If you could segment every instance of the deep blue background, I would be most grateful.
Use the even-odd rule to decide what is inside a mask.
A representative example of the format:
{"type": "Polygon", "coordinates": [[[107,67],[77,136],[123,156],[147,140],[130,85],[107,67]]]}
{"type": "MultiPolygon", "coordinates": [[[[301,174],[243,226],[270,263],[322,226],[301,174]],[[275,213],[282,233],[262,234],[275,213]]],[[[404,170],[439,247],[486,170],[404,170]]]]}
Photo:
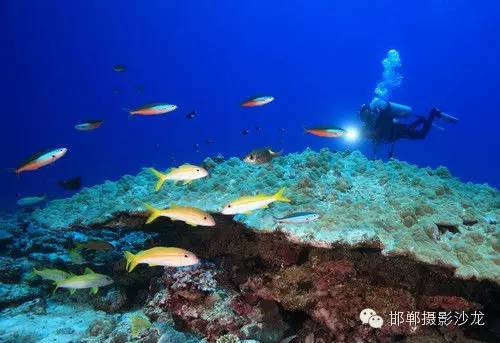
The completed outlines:
{"type": "MultiPolygon", "coordinates": [[[[250,149],[266,145],[289,152],[326,146],[336,149],[347,148],[345,142],[303,135],[303,126],[329,123],[344,126],[358,123],[357,111],[363,102],[369,102],[382,71],[381,62],[389,48],[398,48],[402,57],[404,81],[393,97],[394,101],[410,104],[417,112],[424,113],[436,106],[461,118],[460,125],[448,126],[446,131],[433,130],[425,141],[397,143],[397,158],[424,166],[445,165],[462,180],[500,185],[499,138],[500,121],[498,95],[500,91],[498,1],[428,0],[415,2],[389,1],[183,1],[31,1],[11,0],[0,3],[1,124],[0,129],[1,167],[13,167],[32,153],[43,148],[69,147],[69,154],[51,166],[17,177],[6,172],[0,174],[1,208],[11,207],[18,196],[45,193],[52,197],[68,194],[56,187],[57,180],[81,175],[87,185],[115,179],[126,173],[136,174],[143,166],[166,167],[171,164],[170,155],[174,153],[177,162],[198,162],[207,156],[221,153],[226,156],[243,155],[250,149]],[[160,117],[130,117],[121,108],[133,107],[149,101],[162,101],[178,104],[179,110],[160,117]],[[272,95],[277,99],[268,106],[257,108],[239,108],[239,101],[258,93],[272,95]],[[89,133],[73,130],[75,124],[91,118],[102,118],[106,121],[101,129],[89,133]],[[112,71],[114,64],[123,64],[129,68],[124,74],[112,71]],[[185,113],[197,109],[199,117],[191,121],[185,119],[185,113]],[[246,128],[252,130],[247,137],[240,133],[246,128]],[[216,140],[212,145],[204,144],[205,139],[216,140]],[[263,127],[260,133],[254,130],[255,124],[263,127]],[[287,128],[283,136],[279,132],[280,126],[287,128]],[[200,154],[192,147],[200,143],[200,154]]],[[[368,153],[372,152],[368,144],[353,145],[368,153]]]]}

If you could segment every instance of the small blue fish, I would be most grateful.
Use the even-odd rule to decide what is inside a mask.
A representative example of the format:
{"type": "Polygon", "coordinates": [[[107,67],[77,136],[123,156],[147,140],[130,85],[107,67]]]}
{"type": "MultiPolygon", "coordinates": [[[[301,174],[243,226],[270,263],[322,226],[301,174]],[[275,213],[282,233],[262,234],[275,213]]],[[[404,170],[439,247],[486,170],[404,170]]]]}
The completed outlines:
{"type": "Polygon", "coordinates": [[[285,216],[281,218],[273,217],[274,221],[277,223],[291,224],[295,224],[308,223],[316,220],[319,219],[320,215],[318,213],[314,212],[297,212],[285,216]]]}

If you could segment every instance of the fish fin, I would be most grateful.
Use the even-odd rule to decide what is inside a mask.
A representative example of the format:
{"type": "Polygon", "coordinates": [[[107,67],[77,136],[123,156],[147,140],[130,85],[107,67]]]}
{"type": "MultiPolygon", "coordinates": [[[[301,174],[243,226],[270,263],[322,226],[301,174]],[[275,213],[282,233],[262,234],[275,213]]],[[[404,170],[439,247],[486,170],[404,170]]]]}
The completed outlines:
{"type": "Polygon", "coordinates": [[[244,214],[249,215],[253,213],[252,211],[245,211],[241,213],[244,214]]]}
{"type": "Polygon", "coordinates": [[[189,226],[196,227],[197,225],[197,224],[190,222],[186,222],[186,224],[191,225],[189,226]]]}
{"type": "Polygon", "coordinates": [[[147,265],[151,267],[159,266],[161,265],[150,263],[147,265]]]}
{"type": "Polygon", "coordinates": [[[131,113],[132,111],[132,110],[128,108],[122,108],[125,112],[129,113],[130,116],[132,116],[135,114],[131,113]]]}
{"type": "Polygon", "coordinates": [[[169,207],[170,208],[174,208],[179,207],[179,205],[175,203],[171,203],[169,207]]]}
{"type": "Polygon", "coordinates": [[[69,289],[70,295],[73,295],[76,291],[76,289],[72,288],[73,289],[69,289]]]}
{"type": "Polygon", "coordinates": [[[126,269],[129,273],[130,272],[136,267],[138,263],[136,260],[136,255],[135,255],[128,251],[126,251],[125,250],[124,255],[126,259],[126,269]]]}
{"type": "Polygon", "coordinates": [[[84,273],[85,274],[95,274],[95,272],[88,267],[86,267],[84,273]]]}
{"type": "Polygon", "coordinates": [[[154,168],[149,168],[149,169],[158,179],[158,180],[155,185],[155,191],[158,192],[161,188],[166,180],[166,174],[164,174],[154,168]]]}
{"type": "Polygon", "coordinates": [[[78,242],[76,244],[75,242],[74,248],[71,250],[78,250],[83,248],[83,244],[78,242]]]}
{"type": "Polygon", "coordinates": [[[4,168],[5,171],[9,173],[13,173],[16,174],[17,177],[20,177],[21,172],[16,168],[4,168]]]}
{"type": "Polygon", "coordinates": [[[55,284],[55,287],[52,293],[52,295],[55,295],[56,292],[59,287],[59,286],[58,282],[53,283],[55,284]]]}
{"type": "Polygon", "coordinates": [[[159,217],[161,215],[161,211],[150,204],[145,204],[145,206],[149,213],[149,217],[147,219],[145,224],[149,224],[159,217]]]}
{"type": "Polygon", "coordinates": [[[97,294],[97,293],[99,289],[98,287],[94,287],[90,289],[89,294],[95,294],[93,295],[97,294]]]}
{"type": "Polygon", "coordinates": [[[271,156],[278,157],[276,156],[280,156],[282,155],[284,151],[283,149],[281,150],[276,152],[270,149],[268,149],[268,150],[271,155],[271,156]]]}
{"type": "Polygon", "coordinates": [[[183,183],[183,185],[187,185],[191,183],[193,181],[191,180],[184,180],[183,183]]]}
{"type": "Polygon", "coordinates": [[[31,275],[35,276],[33,275],[38,275],[39,271],[35,268],[33,266],[31,273],[31,275]]]}
{"type": "Polygon", "coordinates": [[[284,191],[285,191],[285,187],[282,187],[277,193],[273,195],[273,197],[276,201],[285,202],[291,202],[291,200],[283,195],[284,191]]]}

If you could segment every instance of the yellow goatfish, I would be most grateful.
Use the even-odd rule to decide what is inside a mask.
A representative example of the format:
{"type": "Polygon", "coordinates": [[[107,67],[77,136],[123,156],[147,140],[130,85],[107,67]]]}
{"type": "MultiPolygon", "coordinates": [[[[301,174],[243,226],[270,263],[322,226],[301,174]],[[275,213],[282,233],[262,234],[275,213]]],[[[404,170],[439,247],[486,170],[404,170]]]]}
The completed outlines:
{"type": "Polygon", "coordinates": [[[163,184],[166,180],[170,180],[175,182],[179,181],[183,181],[183,185],[188,184],[193,180],[202,178],[208,176],[208,171],[201,167],[189,164],[185,164],[176,168],[172,168],[167,171],[167,173],[162,173],[157,170],[151,167],[150,170],[158,179],[154,190],[159,191],[163,184]]]}
{"type": "Polygon", "coordinates": [[[251,211],[262,208],[267,208],[269,204],[275,201],[286,202],[290,202],[290,199],[289,199],[283,195],[285,188],[281,188],[276,194],[272,195],[259,194],[254,196],[245,196],[231,202],[224,207],[222,211],[222,214],[230,215],[235,214],[247,214],[251,213],[251,211]]]}
{"type": "Polygon", "coordinates": [[[56,281],[56,287],[54,290],[54,294],[58,288],[65,288],[69,289],[72,295],[77,289],[83,289],[90,288],[90,294],[96,294],[99,287],[103,287],[112,284],[114,281],[110,277],[103,274],[99,274],[94,272],[89,268],[85,268],[85,274],[76,276],[70,276],[70,277],[60,281],[56,281]]]}
{"type": "Polygon", "coordinates": [[[215,226],[215,221],[211,215],[199,209],[192,207],[174,205],[176,204],[172,204],[170,208],[162,210],[156,208],[149,204],[145,205],[148,210],[150,214],[146,222],[147,225],[152,222],[156,219],[161,216],[170,218],[173,221],[179,220],[184,222],[192,226],[215,226]]]}
{"type": "Polygon", "coordinates": [[[40,270],[33,268],[32,273],[41,277],[48,280],[55,281],[60,281],[65,279],[71,276],[71,274],[61,270],[57,269],[49,269],[47,268],[40,270]]]}
{"type": "Polygon", "coordinates": [[[184,249],[172,247],[157,247],[142,251],[141,251],[134,255],[130,252],[126,251],[124,253],[126,260],[126,270],[130,272],[139,264],[144,263],[150,266],[157,266],[180,267],[193,265],[199,263],[199,259],[192,253],[184,249]]]}

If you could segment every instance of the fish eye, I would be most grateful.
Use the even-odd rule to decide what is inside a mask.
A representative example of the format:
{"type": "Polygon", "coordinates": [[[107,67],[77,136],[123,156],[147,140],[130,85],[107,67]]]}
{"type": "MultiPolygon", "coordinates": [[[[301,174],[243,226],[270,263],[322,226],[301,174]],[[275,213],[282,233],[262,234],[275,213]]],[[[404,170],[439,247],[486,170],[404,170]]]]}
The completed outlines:
{"type": "Polygon", "coordinates": [[[253,159],[255,158],[254,155],[250,155],[250,159],[254,160],[253,159]]]}
{"type": "Polygon", "coordinates": [[[195,170],[198,172],[201,170],[197,169],[195,170]]]}
{"type": "Polygon", "coordinates": [[[231,205],[228,205],[228,208],[231,208],[231,205]]]}
{"type": "Polygon", "coordinates": [[[53,155],[52,154],[52,158],[55,158],[57,156],[53,155]]]}
{"type": "Polygon", "coordinates": [[[185,258],[189,258],[188,257],[187,253],[186,255],[184,255],[185,258]]]}
{"type": "Polygon", "coordinates": [[[203,219],[206,220],[207,218],[205,215],[203,219]]]}

